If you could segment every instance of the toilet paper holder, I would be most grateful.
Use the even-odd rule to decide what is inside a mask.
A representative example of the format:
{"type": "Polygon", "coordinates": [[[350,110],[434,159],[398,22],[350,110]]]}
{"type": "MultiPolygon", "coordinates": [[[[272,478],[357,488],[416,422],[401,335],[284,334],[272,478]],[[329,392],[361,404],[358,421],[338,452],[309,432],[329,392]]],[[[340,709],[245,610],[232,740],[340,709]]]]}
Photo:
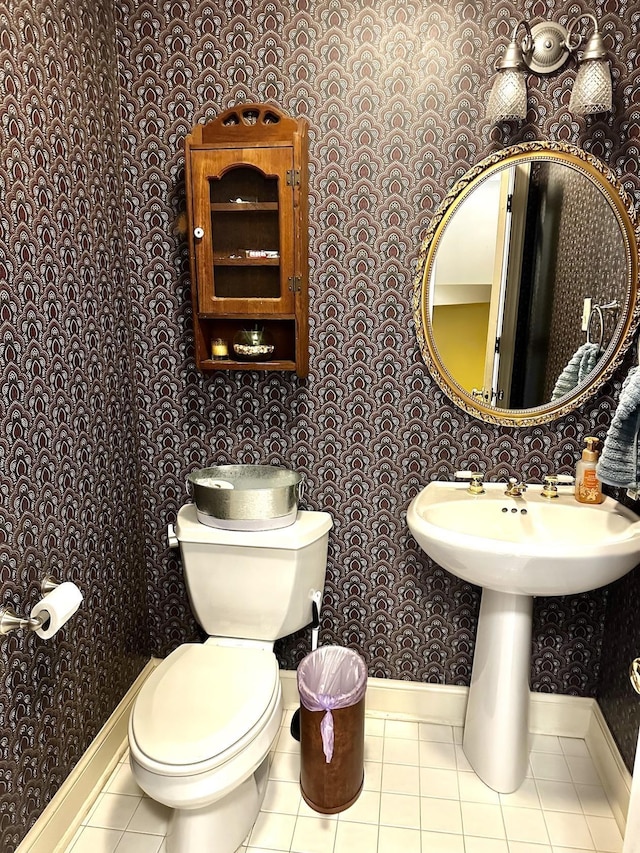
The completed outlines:
{"type": "MultiPolygon", "coordinates": [[[[26,629],[32,631],[42,628],[46,620],[42,615],[35,618],[18,616],[14,609],[8,606],[0,606],[0,635],[5,635],[14,630],[26,629]]],[[[41,594],[45,596],[61,584],[51,575],[46,575],[42,580],[40,586],[41,594]]]]}

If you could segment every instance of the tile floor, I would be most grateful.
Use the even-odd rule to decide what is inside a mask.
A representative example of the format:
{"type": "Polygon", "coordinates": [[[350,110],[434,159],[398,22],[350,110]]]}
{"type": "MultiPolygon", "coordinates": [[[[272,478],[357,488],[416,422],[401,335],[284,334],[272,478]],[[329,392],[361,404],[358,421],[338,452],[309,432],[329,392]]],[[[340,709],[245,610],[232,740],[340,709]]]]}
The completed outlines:
{"type": "MultiPolygon", "coordinates": [[[[460,746],[462,729],[367,715],[365,745],[365,785],[357,802],[348,810],[329,818],[316,813],[302,801],[299,791],[299,745],[289,735],[290,710],[285,716],[274,753],[264,804],[251,834],[237,853],[585,853],[621,853],[622,839],[584,740],[551,736],[534,736],[528,775],[520,789],[511,795],[499,795],[485,786],[470,769],[460,746]]],[[[164,837],[169,811],[145,797],[132,779],[126,754],[95,802],[66,853],[165,853],[164,837]]]]}

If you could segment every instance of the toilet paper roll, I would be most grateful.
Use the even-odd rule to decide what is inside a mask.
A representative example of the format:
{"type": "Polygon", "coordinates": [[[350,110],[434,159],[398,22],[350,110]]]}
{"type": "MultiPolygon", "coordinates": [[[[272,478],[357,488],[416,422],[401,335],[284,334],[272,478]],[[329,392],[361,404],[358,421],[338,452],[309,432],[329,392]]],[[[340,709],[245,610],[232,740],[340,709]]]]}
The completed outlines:
{"type": "Polygon", "coordinates": [[[41,599],[31,610],[31,618],[41,617],[45,620],[41,628],[36,629],[35,633],[43,639],[48,639],[57,633],[78,609],[83,597],[78,587],[73,582],[64,582],[41,599]]]}

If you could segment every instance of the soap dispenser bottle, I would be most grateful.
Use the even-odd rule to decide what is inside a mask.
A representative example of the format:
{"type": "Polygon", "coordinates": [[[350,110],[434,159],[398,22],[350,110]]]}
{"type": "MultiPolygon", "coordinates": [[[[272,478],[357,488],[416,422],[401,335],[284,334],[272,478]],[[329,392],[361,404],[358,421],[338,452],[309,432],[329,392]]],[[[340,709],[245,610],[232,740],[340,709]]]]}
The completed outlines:
{"type": "Polygon", "coordinates": [[[578,502],[589,504],[601,504],[604,500],[604,496],[600,482],[596,475],[596,466],[599,454],[596,448],[600,440],[592,436],[585,438],[586,446],[582,453],[582,458],[577,462],[575,481],[575,497],[578,502]]]}

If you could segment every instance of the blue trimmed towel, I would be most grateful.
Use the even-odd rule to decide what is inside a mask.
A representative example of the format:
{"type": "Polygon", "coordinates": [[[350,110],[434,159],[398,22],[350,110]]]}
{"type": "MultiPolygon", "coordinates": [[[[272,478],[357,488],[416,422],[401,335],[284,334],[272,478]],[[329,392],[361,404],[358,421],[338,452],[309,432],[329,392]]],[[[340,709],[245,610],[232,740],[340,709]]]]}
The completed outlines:
{"type": "Polygon", "coordinates": [[[601,455],[597,464],[596,473],[601,482],[618,487],[626,488],[634,498],[640,490],[640,475],[638,436],[640,428],[640,367],[636,366],[631,369],[622,386],[620,398],[604,443],[601,455]]]}
{"type": "Polygon", "coordinates": [[[580,384],[596,366],[600,353],[599,344],[587,342],[578,348],[558,378],[552,393],[551,401],[556,400],[568,393],[580,384]]]}

